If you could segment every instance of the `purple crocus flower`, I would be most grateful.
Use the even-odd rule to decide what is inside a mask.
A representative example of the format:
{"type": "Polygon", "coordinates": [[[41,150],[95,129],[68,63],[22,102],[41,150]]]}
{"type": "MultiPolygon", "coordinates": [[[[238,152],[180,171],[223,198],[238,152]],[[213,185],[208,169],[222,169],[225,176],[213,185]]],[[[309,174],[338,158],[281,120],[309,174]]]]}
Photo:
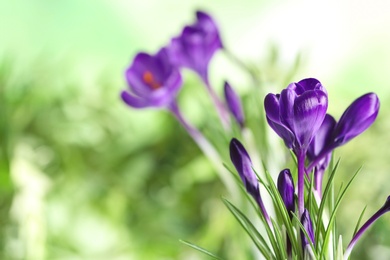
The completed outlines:
{"type": "Polygon", "coordinates": [[[237,122],[241,127],[241,128],[244,127],[244,115],[242,107],[240,98],[227,81],[224,85],[224,90],[225,98],[227,105],[231,113],[237,122]]]}
{"type": "Polygon", "coordinates": [[[302,80],[297,83],[291,83],[286,89],[282,90],[281,94],[269,94],[265,97],[264,104],[268,123],[274,130],[284,141],[287,147],[293,150],[297,157],[298,165],[298,201],[299,215],[301,216],[304,210],[304,190],[305,158],[308,147],[314,135],[321,125],[325,117],[328,104],[327,92],[320,82],[316,79],[312,78],[308,78],[302,80]]]}
{"type": "Polygon", "coordinates": [[[222,48],[222,43],[220,37],[218,28],[211,16],[201,11],[197,11],[196,16],[197,20],[194,24],[185,26],[180,36],[173,38],[169,47],[171,59],[174,64],[180,67],[185,67],[193,70],[199,74],[203,79],[204,81],[208,81],[207,72],[209,63],[212,57],[217,50],[222,48]]]}
{"type": "Polygon", "coordinates": [[[259,183],[257,179],[256,175],[252,167],[252,163],[248,153],[242,144],[235,138],[233,138],[230,143],[230,156],[231,160],[237,171],[247,191],[255,200],[259,206],[262,213],[269,226],[271,227],[271,222],[260,195],[259,183]]]}
{"type": "MultiPolygon", "coordinates": [[[[315,241],[314,234],[312,226],[312,222],[308,211],[305,209],[301,217],[301,223],[305,229],[305,230],[309,237],[312,244],[314,245],[315,241]]],[[[308,244],[309,246],[309,242],[306,236],[302,230],[300,231],[301,235],[302,247],[305,248],[308,244]]]]}
{"type": "Polygon", "coordinates": [[[145,53],[138,53],[130,66],[126,71],[126,78],[131,91],[122,91],[121,96],[124,102],[128,105],[134,108],[155,107],[167,107],[173,102],[182,84],[182,79],[178,69],[170,63],[169,57],[165,48],[162,48],[157,54],[153,55],[145,53]]]}
{"type": "Polygon", "coordinates": [[[289,169],[285,169],[280,172],[280,173],[278,177],[277,184],[278,189],[283,201],[290,216],[292,216],[291,212],[295,212],[295,204],[294,197],[295,191],[293,179],[291,173],[289,169]]]}
{"type": "Polygon", "coordinates": [[[355,245],[363,234],[373,223],[383,215],[388,212],[390,211],[390,197],[389,195],[386,201],[382,207],[369,219],[368,219],[366,223],[362,225],[362,226],[356,233],[349,244],[344,254],[344,259],[347,260],[349,257],[355,245]]]}
{"type": "Polygon", "coordinates": [[[301,80],[297,83],[291,83],[286,89],[282,90],[281,94],[268,94],[265,98],[264,102],[267,120],[269,124],[274,130],[284,141],[287,147],[294,150],[294,152],[305,150],[307,149],[315,133],[320,127],[325,116],[328,104],[327,93],[325,89],[317,79],[311,78],[301,80]]]}

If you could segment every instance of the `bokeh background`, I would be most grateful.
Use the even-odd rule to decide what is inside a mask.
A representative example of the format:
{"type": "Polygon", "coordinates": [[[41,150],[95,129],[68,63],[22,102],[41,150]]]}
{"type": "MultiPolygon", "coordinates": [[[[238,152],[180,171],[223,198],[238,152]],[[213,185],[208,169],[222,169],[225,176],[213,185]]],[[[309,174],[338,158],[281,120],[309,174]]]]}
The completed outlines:
{"type": "MultiPolygon", "coordinates": [[[[56,1],[33,0],[27,1],[1,1],[0,8],[0,259],[206,259],[203,255],[180,243],[180,239],[190,241],[232,260],[249,243],[220,200],[221,196],[229,196],[210,164],[187,134],[167,111],[130,109],[120,102],[119,92],[126,87],[124,71],[138,51],[154,52],[180,32],[183,25],[193,22],[195,10],[202,9],[213,15],[219,25],[225,46],[240,59],[258,70],[267,89],[278,92],[289,82],[316,76],[329,91],[329,111],[337,118],[355,98],[367,92],[376,92],[381,100],[381,110],[376,123],[361,136],[336,152],[336,157],[341,157],[341,165],[336,182],[345,184],[353,172],[363,165],[363,169],[345,198],[338,215],[339,228],[346,246],[361,211],[367,204],[365,220],[378,209],[390,193],[389,115],[390,81],[390,21],[388,1],[329,1],[320,3],[309,1],[257,1],[253,0],[195,1],[164,0],[56,1]]],[[[192,123],[204,131],[215,128],[200,81],[194,74],[185,71],[186,84],[179,97],[184,111],[192,123]]],[[[390,256],[390,216],[384,216],[367,232],[352,255],[354,259],[385,259],[390,256]]],[[[211,65],[211,79],[218,93],[222,93],[222,81],[227,78],[246,101],[248,90],[253,87],[250,77],[222,53],[217,53],[211,65]]],[[[258,104],[246,104],[246,112],[263,107],[259,97],[258,104]]]]}

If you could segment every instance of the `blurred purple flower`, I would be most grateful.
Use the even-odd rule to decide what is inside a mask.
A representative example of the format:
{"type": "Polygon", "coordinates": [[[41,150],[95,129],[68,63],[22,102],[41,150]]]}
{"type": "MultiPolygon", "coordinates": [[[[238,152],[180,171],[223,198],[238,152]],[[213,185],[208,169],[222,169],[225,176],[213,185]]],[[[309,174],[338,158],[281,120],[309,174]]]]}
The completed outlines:
{"type": "Polygon", "coordinates": [[[278,189],[283,201],[290,216],[292,216],[291,212],[295,212],[295,201],[294,199],[295,191],[293,179],[291,173],[289,169],[285,169],[280,172],[280,173],[278,177],[277,184],[278,189]]]}
{"type": "Polygon", "coordinates": [[[169,47],[170,55],[172,62],[179,67],[185,67],[194,70],[201,76],[203,80],[208,81],[207,71],[209,62],[216,51],[222,48],[222,43],[220,37],[218,28],[211,16],[206,13],[201,11],[197,11],[196,16],[197,20],[194,24],[185,26],[180,36],[173,38],[169,47]]]}
{"type": "Polygon", "coordinates": [[[259,183],[256,175],[252,167],[252,163],[248,153],[242,144],[235,138],[233,138],[230,143],[230,156],[231,160],[237,171],[247,191],[255,200],[260,208],[263,215],[269,226],[273,225],[270,220],[269,216],[266,210],[260,195],[259,183]]]}
{"type": "Polygon", "coordinates": [[[238,124],[242,127],[244,126],[244,115],[240,98],[227,81],[226,83],[225,81],[224,87],[224,91],[226,103],[231,113],[234,117],[238,124]]]}
{"type": "Polygon", "coordinates": [[[179,70],[174,66],[170,62],[166,49],[162,48],[157,54],[153,55],[145,53],[138,53],[129,68],[127,69],[125,74],[130,90],[122,91],[121,96],[124,102],[128,105],[134,108],[155,107],[168,107],[174,100],[182,85],[182,79],[179,70]]]}
{"type": "Polygon", "coordinates": [[[325,116],[328,104],[327,91],[317,79],[311,78],[301,80],[297,83],[291,83],[286,89],[282,90],[281,94],[268,94],[265,98],[264,104],[268,123],[283,140],[288,148],[293,149],[296,154],[299,151],[306,151],[315,133],[320,127],[325,116]]]}
{"type": "MultiPolygon", "coordinates": [[[[305,229],[310,239],[312,244],[316,243],[315,242],[314,234],[312,226],[312,222],[308,211],[305,209],[301,217],[301,223],[305,229]]],[[[301,235],[302,247],[305,248],[305,246],[309,244],[309,242],[303,231],[302,230],[300,231],[301,235]]]]}

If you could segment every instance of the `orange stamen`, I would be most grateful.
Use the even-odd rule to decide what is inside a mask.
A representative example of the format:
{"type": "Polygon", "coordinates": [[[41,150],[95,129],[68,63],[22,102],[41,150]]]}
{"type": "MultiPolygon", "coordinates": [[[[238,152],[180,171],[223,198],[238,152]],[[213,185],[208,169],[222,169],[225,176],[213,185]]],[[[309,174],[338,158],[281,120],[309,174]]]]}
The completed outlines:
{"type": "Polygon", "coordinates": [[[145,71],[143,75],[143,81],[147,84],[154,90],[158,89],[161,87],[161,83],[160,85],[157,81],[155,81],[153,74],[149,71],[145,71]]]}

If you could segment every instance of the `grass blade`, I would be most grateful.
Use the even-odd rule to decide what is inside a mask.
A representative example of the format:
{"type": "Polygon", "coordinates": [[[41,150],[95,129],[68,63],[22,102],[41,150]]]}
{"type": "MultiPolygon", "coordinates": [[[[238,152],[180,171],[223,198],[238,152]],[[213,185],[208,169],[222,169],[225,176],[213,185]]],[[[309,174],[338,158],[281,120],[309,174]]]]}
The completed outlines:
{"type": "Polygon", "coordinates": [[[275,257],[269,247],[266,241],[263,237],[257,230],[244,214],[228,200],[224,198],[222,198],[223,201],[226,206],[229,210],[234,216],[247,233],[260,251],[266,259],[275,259],[275,257]]]}
{"type": "Polygon", "coordinates": [[[186,241],[182,240],[178,240],[182,243],[192,248],[209,256],[213,258],[214,259],[223,260],[223,259],[210,252],[203,248],[186,241]]]}

